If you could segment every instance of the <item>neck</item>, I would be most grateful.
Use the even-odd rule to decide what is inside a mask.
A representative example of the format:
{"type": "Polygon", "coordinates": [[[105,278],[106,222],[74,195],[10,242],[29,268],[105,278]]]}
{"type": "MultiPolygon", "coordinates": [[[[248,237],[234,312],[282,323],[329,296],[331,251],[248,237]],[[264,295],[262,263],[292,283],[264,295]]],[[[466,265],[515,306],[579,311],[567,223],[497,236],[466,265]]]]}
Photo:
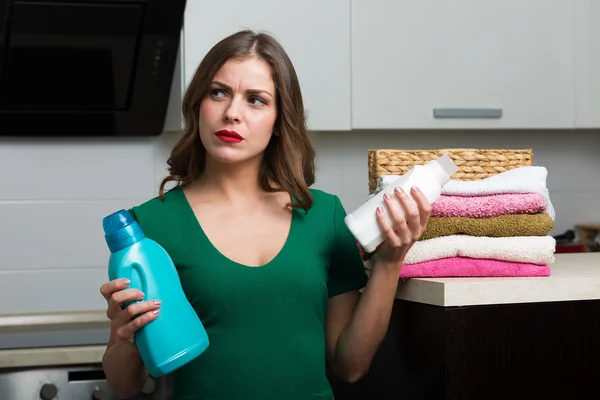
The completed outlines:
{"type": "Polygon", "coordinates": [[[259,180],[259,176],[262,159],[249,160],[243,163],[227,164],[220,163],[207,156],[205,169],[197,181],[195,185],[205,193],[214,196],[236,203],[240,201],[246,203],[251,198],[255,198],[264,195],[264,191],[261,186],[259,180]]]}

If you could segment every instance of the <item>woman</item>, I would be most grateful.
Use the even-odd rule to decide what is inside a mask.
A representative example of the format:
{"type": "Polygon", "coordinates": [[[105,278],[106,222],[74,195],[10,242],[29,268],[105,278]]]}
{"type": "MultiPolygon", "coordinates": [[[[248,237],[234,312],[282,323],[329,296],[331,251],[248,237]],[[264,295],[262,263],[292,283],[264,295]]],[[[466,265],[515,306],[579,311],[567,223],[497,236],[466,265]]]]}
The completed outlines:
{"type": "MultiPolygon", "coordinates": [[[[185,131],[168,160],[169,176],[162,182],[158,197],[130,210],[147,236],[164,246],[176,264],[186,295],[204,324],[211,342],[206,352],[174,373],[174,399],[332,399],[332,392],[324,372],[326,359],[340,378],[354,383],[366,373],[373,356],[386,333],[403,257],[424,230],[431,211],[426,199],[416,188],[409,194],[400,192],[386,199],[387,209],[377,210],[377,218],[386,235],[368,281],[354,240],[343,221],[345,213],[338,197],[313,188],[315,154],[305,124],[303,102],[295,70],[282,47],[269,35],[242,31],[219,42],[202,61],[182,101],[185,131]],[[165,183],[176,182],[175,187],[165,193],[165,183]]],[[[109,386],[120,396],[127,397],[139,391],[148,375],[133,341],[135,331],[160,317],[160,299],[144,299],[142,292],[127,288],[127,282],[116,280],[104,284],[100,290],[108,302],[107,316],[112,320],[110,339],[102,362],[109,386]],[[122,310],[123,303],[144,300],[122,310]]]]}

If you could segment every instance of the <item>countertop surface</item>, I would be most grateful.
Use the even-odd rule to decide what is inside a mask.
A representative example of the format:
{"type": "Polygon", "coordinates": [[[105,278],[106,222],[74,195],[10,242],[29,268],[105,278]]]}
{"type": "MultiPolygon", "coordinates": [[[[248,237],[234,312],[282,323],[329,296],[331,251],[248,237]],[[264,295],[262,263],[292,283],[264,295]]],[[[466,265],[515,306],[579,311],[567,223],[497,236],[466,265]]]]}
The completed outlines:
{"type": "Polygon", "coordinates": [[[552,272],[550,277],[530,277],[458,278],[414,278],[400,283],[395,298],[438,306],[459,306],[547,302],[585,300],[600,300],[600,253],[595,253],[587,253],[555,254],[556,262],[550,266],[552,272]]]}
{"type": "Polygon", "coordinates": [[[0,315],[0,340],[5,335],[14,335],[27,336],[40,339],[34,343],[30,343],[33,347],[0,349],[0,369],[5,368],[36,367],[83,364],[96,364],[101,362],[106,346],[100,343],[89,345],[52,346],[39,346],[45,335],[63,335],[70,333],[77,332],[82,335],[91,336],[99,330],[108,330],[110,326],[105,310],[82,310],[84,311],[60,312],[50,312],[31,314],[0,315]]]}
{"type": "Polygon", "coordinates": [[[24,314],[0,314],[0,333],[22,333],[38,331],[72,330],[85,329],[106,328],[110,326],[110,321],[107,317],[105,310],[84,310],[80,311],[65,311],[24,314]]]}
{"type": "Polygon", "coordinates": [[[39,367],[82,364],[96,364],[101,363],[106,346],[99,345],[93,346],[75,346],[17,349],[0,350],[0,369],[5,368],[39,367]]]}

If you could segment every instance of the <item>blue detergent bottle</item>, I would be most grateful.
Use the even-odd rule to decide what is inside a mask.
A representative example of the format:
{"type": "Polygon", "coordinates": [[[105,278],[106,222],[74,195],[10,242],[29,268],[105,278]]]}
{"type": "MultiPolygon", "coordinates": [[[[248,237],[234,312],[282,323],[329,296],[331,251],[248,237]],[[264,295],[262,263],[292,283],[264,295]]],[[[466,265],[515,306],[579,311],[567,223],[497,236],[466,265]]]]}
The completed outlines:
{"type": "Polygon", "coordinates": [[[135,342],[145,365],[150,375],[157,377],[168,374],[201,355],[208,347],[209,341],[205,328],[184,294],[178,274],[172,260],[164,248],[154,241],[145,237],[139,225],[126,210],[121,210],[103,218],[103,228],[106,242],[111,253],[108,268],[109,280],[125,278],[130,280],[129,288],[141,290],[145,295],[143,301],[157,299],[162,301],[158,317],[136,332],[135,342]]]}

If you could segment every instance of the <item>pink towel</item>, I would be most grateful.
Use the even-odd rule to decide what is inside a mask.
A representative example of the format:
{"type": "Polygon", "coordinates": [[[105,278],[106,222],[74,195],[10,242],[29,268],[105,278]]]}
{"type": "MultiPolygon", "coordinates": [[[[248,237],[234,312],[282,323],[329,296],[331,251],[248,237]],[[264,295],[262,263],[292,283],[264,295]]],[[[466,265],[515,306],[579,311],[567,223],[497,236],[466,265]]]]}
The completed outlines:
{"type": "Polygon", "coordinates": [[[545,211],[547,206],[540,194],[536,193],[508,193],[504,194],[499,194],[479,196],[468,196],[442,195],[437,201],[432,204],[432,217],[458,217],[485,218],[511,214],[533,214],[545,211]]]}
{"type": "Polygon", "coordinates": [[[485,259],[458,257],[451,257],[436,260],[402,266],[400,274],[400,279],[419,278],[466,277],[543,277],[552,275],[549,267],[526,263],[511,262],[485,259]]]}

